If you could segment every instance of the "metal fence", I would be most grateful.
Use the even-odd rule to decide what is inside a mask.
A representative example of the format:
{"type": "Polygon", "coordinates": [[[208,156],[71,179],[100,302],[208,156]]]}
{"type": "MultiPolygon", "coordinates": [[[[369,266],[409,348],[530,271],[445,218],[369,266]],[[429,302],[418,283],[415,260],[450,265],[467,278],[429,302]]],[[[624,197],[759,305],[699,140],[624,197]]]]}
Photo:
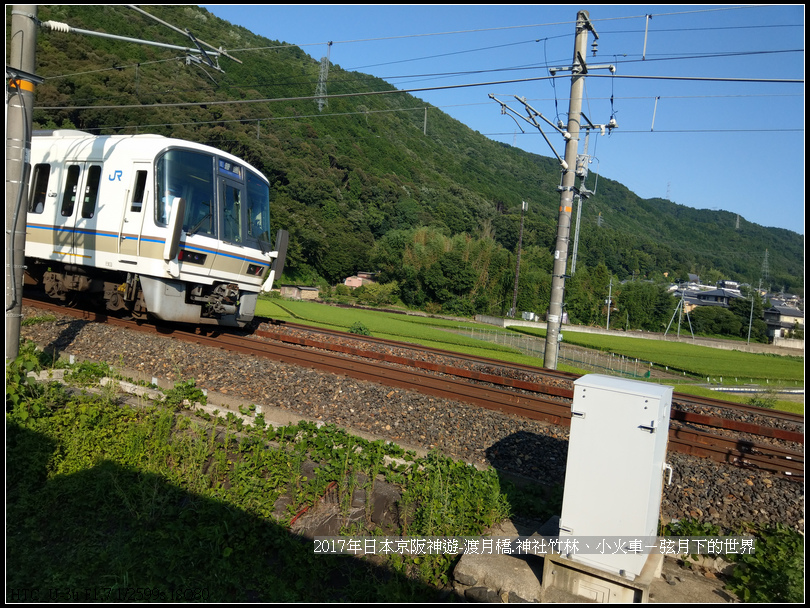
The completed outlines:
{"type": "MultiPolygon", "coordinates": [[[[595,373],[644,379],[651,377],[652,363],[614,353],[609,353],[587,349],[575,348],[561,342],[558,357],[558,361],[576,368],[595,373]]],[[[542,366],[545,352],[545,339],[518,333],[474,328],[464,328],[455,331],[471,338],[493,343],[511,348],[525,355],[538,358],[537,366],[542,366]]]]}

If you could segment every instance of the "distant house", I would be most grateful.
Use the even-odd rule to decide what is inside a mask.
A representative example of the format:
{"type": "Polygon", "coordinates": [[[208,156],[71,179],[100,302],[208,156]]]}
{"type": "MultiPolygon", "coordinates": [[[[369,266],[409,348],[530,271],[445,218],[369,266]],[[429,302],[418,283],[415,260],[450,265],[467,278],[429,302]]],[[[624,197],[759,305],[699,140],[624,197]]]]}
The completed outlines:
{"type": "Polygon", "coordinates": [[[374,283],[375,273],[367,272],[358,272],[357,275],[349,277],[344,280],[344,285],[353,288],[359,287],[366,284],[374,283]]]}
{"type": "MultiPolygon", "coordinates": [[[[697,291],[685,290],[682,294],[683,308],[684,306],[684,312],[689,313],[697,307],[703,303],[697,298],[697,291]]],[[[677,291],[675,295],[678,295],[677,291]]]]}
{"type": "Polygon", "coordinates": [[[314,287],[287,285],[282,285],[280,288],[280,292],[283,297],[285,297],[297,300],[315,300],[319,297],[319,292],[318,288],[314,287]]]}
{"type": "Polygon", "coordinates": [[[681,285],[672,290],[673,296],[682,300],[684,311],[688,313],[701,306],[716,306],[727,308],[733,299],[742,297],[739,290],[726,288],[705,289],[701,290],[697,286],[689,285],[681,285]]]}
{"type": "Polygon", "coordinates": [[[799,307],[801,302],[801,298],[799,296],[791,294],[779,293],[781,294],[771,295],[769,297],[774,306],[799,307]]]}
{"type": "Polygon", "coordinates": [[[767,326],[767,333],[770,338],[780,338],[789,337],[789,333],[797,327],[802,330],[804,329],[804,315],[803,311],[797,308],[784,306],[773,306],[763,312],[767,326]]]}
{"type": "Polygon", "coordinates": [[[695,296],[698,301],[698,305],[717,306],[728,307],[731,300],[742,297],[739,290],[721,289],[697,292],[695,296]]]}

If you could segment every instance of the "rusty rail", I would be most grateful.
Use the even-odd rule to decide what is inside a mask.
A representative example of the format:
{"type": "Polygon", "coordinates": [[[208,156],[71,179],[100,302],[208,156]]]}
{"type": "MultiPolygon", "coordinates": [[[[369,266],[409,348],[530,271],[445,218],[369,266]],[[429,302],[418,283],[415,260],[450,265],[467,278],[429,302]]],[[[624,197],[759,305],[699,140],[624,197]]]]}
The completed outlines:
{"type": "MultiPolygon", "coordinates": [[[[90,320],[108,323],[133,330],[151,332],[202,345],[284,362],[423,393],[563,426],[570,426],[570,405],[574,390],[564,384],[577,378],[572,374],[552,373],[548,370],[534,370],[545,380],[541,382],[532,382],[412,359],[332,342],[286,335],[280,332],[256,331],[252,337],[203,328],[189,330],[137,323],[41,302],[26,302],[31,305],[90,320]]],[[[716,461],[779,474],[791,479],[802,481],[804,476],[804,453],[764,443],[725,437],[716,433],[687,428],[670,428],[669,450],[712,459],[716,461]]],[[[803,444],[804,434],[673,409],[672,420],[803,444]]],[[[720,400],[705,400],[676,393],[676,399],[693,404],[712,405],[720,400]]],[[[454,353],[431,349],[436,353],[469,360],[454,353]]],[[[505,366],[496,360],[477,359],[493,366],[505,366]]],[[[411,345],[383,341],[399,348],[415,348],[411,345]]],[[[721,401],[723,407],[734,408],[735,404],[721,401]]]]}

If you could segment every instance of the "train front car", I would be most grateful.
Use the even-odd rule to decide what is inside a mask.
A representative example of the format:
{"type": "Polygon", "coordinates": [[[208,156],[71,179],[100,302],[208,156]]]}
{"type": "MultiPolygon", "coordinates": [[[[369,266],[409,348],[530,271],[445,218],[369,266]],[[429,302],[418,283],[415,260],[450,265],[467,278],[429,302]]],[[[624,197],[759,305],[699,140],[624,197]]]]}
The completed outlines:
{"type": "Polygon", "coordinates": [[[201,144],[151,135],[127,136],[95,136],[73,131],[55,131],[33,137],[31,193],[29,198],[26,250],[28,282],[39,283],[51,297],[66,300],[82,295],[105,301],[107,310],[121,310],[143,320],[148,316],[165,321],[240,327],[252,322],[259,292],[269,290],[283,268],[287,239],[286,231],[278,230],[274,248],[270,241],[270,190],[268,180],[254,168],[228,153],[201,144]]]}

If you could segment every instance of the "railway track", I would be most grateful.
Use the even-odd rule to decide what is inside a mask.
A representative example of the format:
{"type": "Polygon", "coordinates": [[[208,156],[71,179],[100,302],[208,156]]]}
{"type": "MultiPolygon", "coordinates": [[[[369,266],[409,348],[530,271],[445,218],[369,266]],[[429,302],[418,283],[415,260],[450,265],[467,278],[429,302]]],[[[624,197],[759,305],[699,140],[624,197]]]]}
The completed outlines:
{"type": "MultiPolygon", "coordinates": [[[[103,321],[133,330],[151,332],[202,345],[290,363],[390,386],[419,391],[432,396],[468,403],[510,414],[569,427],[574,374],[532,367],[506,364],[495,360],[465,356],[436,349],[424,348],[376,338],[354,337],[343,332],[320,330],[294,324],[264,323],[249,336],[203,328],[187,329],[140,324],[38,301],[27,304],[88,320],[103,321]]],[[[674,393],[669,442],[670,450],[750,469],[777,474],[796,481],[804,481],[804,416],[674,393]],[[753,423],[727,416],[723,412],[734,413],[736,417],[755,414],[769,422],[753,423]]]]}

